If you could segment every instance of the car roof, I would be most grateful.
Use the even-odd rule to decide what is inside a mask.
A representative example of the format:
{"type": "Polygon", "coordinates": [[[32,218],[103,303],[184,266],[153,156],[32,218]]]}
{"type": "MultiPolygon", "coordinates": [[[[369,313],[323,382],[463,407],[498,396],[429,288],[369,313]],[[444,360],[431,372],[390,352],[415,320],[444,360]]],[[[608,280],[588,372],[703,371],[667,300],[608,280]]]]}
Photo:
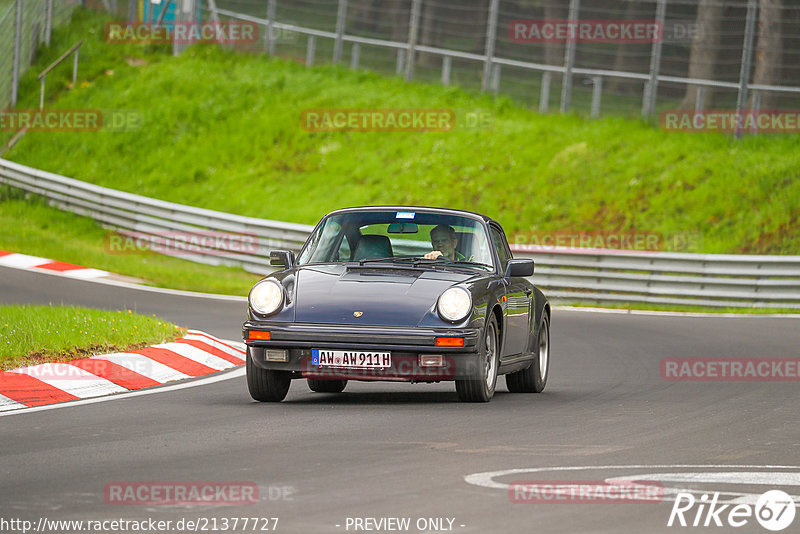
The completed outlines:
{"type": "Polygon", "coordinates": [[[374,206],[364,206],[344,208],[330,212],[326,217],[335,214],[355,212],[382,211],[409,211],[431,213],[438,213],[450,215],[462,216],[470,218],[483,220],[487,223],[492,222],[499,225],[500,224],[489,217],[475,212],[447,208],[423,206],[380,205],[374,206]]]}

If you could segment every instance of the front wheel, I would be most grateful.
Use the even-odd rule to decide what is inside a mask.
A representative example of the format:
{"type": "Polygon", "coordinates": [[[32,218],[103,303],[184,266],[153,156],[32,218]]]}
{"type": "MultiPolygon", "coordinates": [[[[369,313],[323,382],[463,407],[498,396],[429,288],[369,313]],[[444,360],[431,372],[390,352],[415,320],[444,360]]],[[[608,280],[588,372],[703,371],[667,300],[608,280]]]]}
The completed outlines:
{"type": "Polygon", "coordinates": [[[494,395],[497,379],[499,352],[499,346],[497,322],[492,312],[486,326],[481,360],[480,375],[474,379],[456,380],[456,390],[461,401],[468,402],[489,402],[494,395]]]}
{"type": "Polygon", "coordinates": [[[544,315],[539,331],[537,339],[537,356],[535,361],[526,369],[506,375],[506,382],[509,392],[516,393],[538,393],[544,390],[549,373],[550,345],[549,316],[544,315]]]}
{"type": "Polygon", "coordinates": [[[347,380],[325,380],[307,379],[308,386],[311,391],[323,393],[339,393],[343,391],[347,383],[347,380]]]}
{"type": "Polygon", "coordinates": [[[286,397],[291,383],[291,377],[289,372],[269,370],[258,367],[252,360],[252,356],[249,348],[248,348],[246,360],[246,372],[248,389],[252,399],[263,402],[280,402],[286,397]]]}

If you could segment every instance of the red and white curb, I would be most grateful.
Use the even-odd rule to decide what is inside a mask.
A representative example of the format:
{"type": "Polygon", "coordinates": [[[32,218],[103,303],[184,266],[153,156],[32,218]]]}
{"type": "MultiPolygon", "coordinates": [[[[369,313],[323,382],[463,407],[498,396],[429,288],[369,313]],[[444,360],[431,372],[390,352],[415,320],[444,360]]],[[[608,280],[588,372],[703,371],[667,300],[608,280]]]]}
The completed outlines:
{"type": "Polygon", "coordinates": [[[245,351],[200,331],[189,330],[186,336],[173,342],[125,352],[101,355],[60,363],[47,363],[0,372],[0,412],[115,394],[160,385],[168,382],[211,374],[245,364],[245,351]]]}
{"type": "Polygon", "coordinates": [[[0,266],[57,274],[83,279],[92,279],[106,277],[112,274],[105,271],[39,257],[5,251],[0,250],[0,266]]]}

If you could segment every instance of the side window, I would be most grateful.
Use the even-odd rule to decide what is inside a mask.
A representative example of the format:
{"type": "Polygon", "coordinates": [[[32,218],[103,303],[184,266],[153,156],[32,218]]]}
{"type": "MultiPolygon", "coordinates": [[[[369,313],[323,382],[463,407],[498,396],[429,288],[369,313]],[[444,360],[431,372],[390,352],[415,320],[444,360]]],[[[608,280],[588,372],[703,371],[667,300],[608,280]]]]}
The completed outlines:
{"type": "Polygon", "coordinates": [[[501,271],[505,271],[509,258],[511,257],[503,236],[495,227],[490,227],[491,229],[492,239],[499,258],[501,271]]]}

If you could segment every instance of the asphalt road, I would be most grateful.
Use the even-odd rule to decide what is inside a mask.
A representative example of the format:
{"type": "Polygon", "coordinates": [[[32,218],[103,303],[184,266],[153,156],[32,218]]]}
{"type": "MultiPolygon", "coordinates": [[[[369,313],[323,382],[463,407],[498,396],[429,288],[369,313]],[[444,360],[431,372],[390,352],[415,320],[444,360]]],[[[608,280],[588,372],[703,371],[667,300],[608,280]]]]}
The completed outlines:
{"type": "MultiPolygon", "coordinates": [[[[278,518],[277,533],[388,532],[365,519],[410,518],[408,532],[564,533],[705,531],[730,532],[733,528],[666,526],[674,503],[669,500],[654,504],[549,504],[511,503],[508,492],[488,485],[523,480],[601,480],[613,477],[695,473],[681,487],[738,495],[742,502],[773,488],[800,495],[800,469],[767,467],[800,465],[799,382],[669,382],[661,379],[659,362],[665,357],[800,357],[800,320],[785,318],[690,318],[556,311],[552,320],[552,371],[546,392],[537,396],[506,393],[503,379],[491,404],[459,404],[452,384],[415,385],[350,383],[340,395],[311,393],[302,381],[294,381],[285,403],[261,404],[251,401],[239,370],[231,379],[195,387],[0,418],[0,532],[23,532],[4,520],[75,520],[148,519],[173,521],[169,532],[180,532],[174,521],[200,519],[202,527],[223,529],[222,518],[278,518]],[[108,505],[104,496],[105,486],[129,481],[238,481],[259,485],[259,503],[233,506],[108,505]],[[511,469],[540,471],[481,477],[483,485],[467,482],[467,475],[511,469]],[[441,524],[425,521],[429,518],[444,518],[441,524]]],[[[231,339],[238,339],[245,304],[136,291],[0,267],[0,302],[62,302],[116,309],[132,308],[231,339]]],[[[255,530],[228,522],[228,532],[262,532],[275,524],[262,521],[255,530]]],[[[753,518],[736,532],[766,532],[753,518]]],[[[800,516],[785,532],[799,530],[800,516]]]]}

